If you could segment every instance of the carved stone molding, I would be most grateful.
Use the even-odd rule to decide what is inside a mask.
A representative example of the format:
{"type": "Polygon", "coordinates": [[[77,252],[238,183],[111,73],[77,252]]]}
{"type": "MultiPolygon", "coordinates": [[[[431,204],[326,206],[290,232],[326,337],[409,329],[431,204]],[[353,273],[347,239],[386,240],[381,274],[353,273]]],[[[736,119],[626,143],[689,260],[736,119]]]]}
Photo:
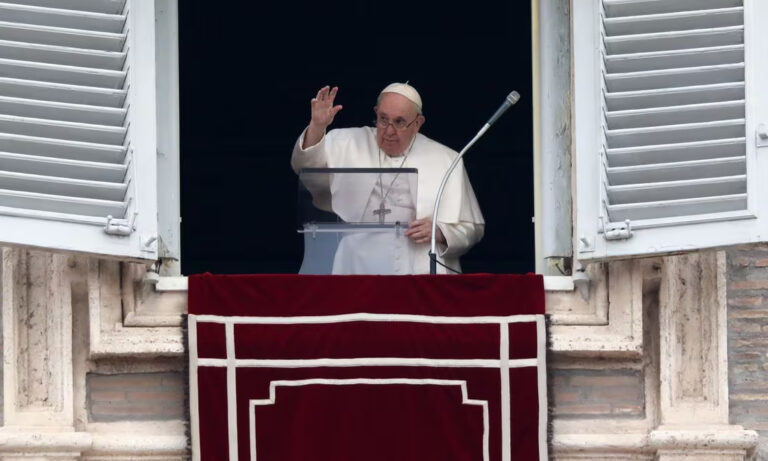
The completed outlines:
{"type": "Polygon", "coordinates": [[[728,396],[726,270],[725,252],[693,252],[664,258],[659,300],[660,346],[660,426],[650,433],[650,443],[657,451],[659,461],[674,461],[686,459],[721,461],[742,460],[757,443],[757,433],[729,423],[728,396]]]}
{"type": "Polygon", "coordinates": [[[589,298],[585,300],[572,286],[570,291],[546,291],[546,298],[547,311],[552,325],[575,325],[586,326],[590,325],[603,326],[608,325],[608,317],[609,303],[607,285],[607,265],[598,263],[587,266],[586,273],[590,280],[589,298]]]}
{"type": "Polygon", "coordinates": [[[182,322],[182,316],[187,310],[187,295],[186,290],[182,290],[160,292],[156,289],[157,285],[146,283],[145,278],[147,269],[145,265],[133,263],[122,263],[122,270],[123,327],[180,327],[182,322]]]}
{"type": "Polygon", "coordinates": [[[641,313],[644,329],[641,336],[642,352],[641,357],[628,357],[620,356],[607,359],[601,356],[591,357],[573,357],[569,354],[559,354],[549,363],[552,367],[560,369],[595,370],[637,370],[643,376],[643,408],[641,417],[623,418],[610,417],[578,418],[555,418],[553,422],[554,435],[553,444],[555,460],[654,460],[654,450],[649,446],[648,435],[658,424],[658,413],[659,401],[658,390],[659,368],[658,357],[659,353],[658,338],[654,333],[658,331],[657,313],[658,309],[658,261],[648,261],[640,265],[644,273],[645,283],[641,313]]]}
{"type": "Polygon", "coordinates": [[[661,404],[663,424],[689,423],[696,420],[701,424],[728,424],[727,390],[726,317],[725,282],[718,283],[718,272],[724,273],[724,261],[720,262],[715,252],[689,254],[664,258],[663,275],[660,294],[661,368],[661,404]]]}
{"type": "Polygon", "coordinates": [[[608,356],[641,357],[643,350],[643,328],[642,313],[644,285],[648,279],[654,277],[655,265],[654,260],[630,260],[591,264],[586,268],[590,279],[590,295],[585,301],[578,292],[546,292],[547,313],[551,315],[552,325],[551,329],[552,345],[554,352],[593,356],[599,355],[608,356]]]}
{"type": "Polygon", "coordinates": [[[81,458],[82,461],[122,461],[146,459],[148,461],[179,461],[187,459],[187,440],[185,436],[179,435],[93,434],[91,445],[81,458]]]}
{"type": "Polygon", "coordinates": [[[744,461],[749,451],[755,447],[758,441],[758,436],[756,432],[743,430],[742,426],[731,426],[727,425],[707,427],[703,426],[695,429],[660,428],[652,432],[649,437],[649,443],[656,451],[660,461],[692,460],[723,461],[744,461]]]}
{"type": "Polygon", "coordinates": [[[59,433],[46,433],[24,432],[16,433],[0,432],[0,456],[3,461],[35,461],[39,460],[52,461],[122,461],[146,459],[148,461],[179,461],[187,459],[187,439],[182,435],[120,434],[104,434],[81,432],[59,433]]]}
{"type": "Polygon", "coordinates": [[[554,458],[559,461],[581,461],[585,460],[596,461],[604,460],[619,461],[652,461],[654,457],[653,451],[649,449],[647,433],[628,433],[624,434],[608,433],[595,433],[593,434],[571,434],[556,436],[553,442],[554,458]]]}
{"type": "Polygon", "coordinates": [[[41,427],[59,430],[73,430],[72,384],[72,317],[71,300],[65,255],[47,253],[14,248],[3,248],[2,253],[2,285],[4,402],[5,431],[29,427],[41,427]]]}
{"type": "MultiPolygon", "coordinates": [[[[167,302],[171,297],[165,297],[160,303],[171,308],[162,309],[157,301],[123,288],[124,280],[119,262],[94,260],[87,257],[18,248],[0,248],[0,306],[2,310],[3,346],[3,408],[4,424],[0,429],[0,459],[7,461],[143,460],[152,461],[181,461],[188,455],[183,421],[170,421],[165,424],[143,422],[130,425],[92,425],[80,416],[75,422],[75,409],[84,405],[84,380],[88,357],[132,357],[179,356],[183,350],[180,326],[179,300],[167,302]],[[175,327],[124,327],[123,303],[131,304],[132,312],[140,312],[140,317],[151,318],[154,309],[160,318],[176,316],[175,327]],[[73,332],[85,332],[85,337],[74,336],[73,332]],[[76,323],[73,313],[80,314],[76,323]]],[[[158,360],[136,366],[145,368],[158,365],[158,360]]],[[[101,367],[115,362],[101,362],[101,367]]],[[[130,280],[131,288],[135,287],[135,280],[130,280]]]]}
{"type": "Polygon", "coordinates": [[[79,432],[66,432],[62,433],[52,432],[43,433],[30,431],[24,432],[2,431],[0,435],[0,455],[3,461],[79,461],[81,453],[91,445],[91,438],[90,434],[79,432]]]}
{"type": "Polygon", "coordinates": [[[133,264],[123,263],[128,268],[121,268],[121,263],[114,261],[90,259],[88,263],[87,281],[88,305],[90,320],[90,357],[149,356],[179,356],[183,354],[184,347],[180,325],[181,314],[177,310],[186,308],[186,293],[174,296],[146,291],[142,287],[143,265],[141,271],[136,269],[133,264]],[[123,306],[127,306],[124,313],[123,306]]]}

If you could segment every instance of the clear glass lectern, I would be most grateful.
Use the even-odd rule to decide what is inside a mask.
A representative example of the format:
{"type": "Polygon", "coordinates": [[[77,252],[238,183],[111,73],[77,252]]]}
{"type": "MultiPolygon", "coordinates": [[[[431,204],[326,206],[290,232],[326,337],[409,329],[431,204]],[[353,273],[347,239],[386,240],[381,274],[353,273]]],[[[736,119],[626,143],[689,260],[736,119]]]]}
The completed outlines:
{"type": "Polygon", "coordinates": [[[418,170],[411,168],[306,168],[299,171],[298,214],[298,232],[304,235],[304,258],[299,274],[378,274],[383,275],[412,273],[413,266],[411,245],[404,233],[416,216],[418,170]]]}

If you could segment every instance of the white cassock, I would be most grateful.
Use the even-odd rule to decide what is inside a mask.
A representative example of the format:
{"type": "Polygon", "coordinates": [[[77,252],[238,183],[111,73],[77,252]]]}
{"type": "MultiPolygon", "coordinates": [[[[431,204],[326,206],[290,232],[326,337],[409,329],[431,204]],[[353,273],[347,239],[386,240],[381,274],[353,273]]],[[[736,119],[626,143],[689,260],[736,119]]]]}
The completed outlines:
{"type": "MultiPolygon", "coordinates": [[[[296,173],[303,168],[416,168],[418,172],[418,185],[411,187],[405,175],[397,176],[390,187],[385,183],[383,189],[370,186],[368,196],[345,199],[357,200],[357,207],[348,202],[341,207],[342,198],[333,197],[333,210],[346,221],[375,221],[367,216],[380,206],[382,191],[387,197],[387,207],[394,213],[387,215],[387,222],[398,221],[396,214],[413,215],[414,207],[416,219],[432,218],[436,195],[444,174],[457,154],[455,151],[418,133],[404,163],[402,157],[388,157],[377,145],[375,127],[332,129],[315,145],[303,150],[304,133],[299,137],[293,151],[291,165],[296,173]],[[417,189],[417,198],[412,189],[417,189]]],[[[460,271],[459,257],[483,237],[485,224],[477,200],[462,163],[460,163],[449,178],[441,200],[437,223],[448,244],[437,244],[438,261],[460,271]]],[[[342,274],[375,273],[366,262],[382,258],[394,260],[392,274],[418,274],[429,273],[429,243],[418,244],[403,238],[377,242],[373,246],[370,239],[363,245],[346,238],[339,244],[333,272],[342,274]]],[[[446,269],[438,265],[438,273],[448,273],[446,269]]],[[[385,239],[379,235],[373,239],[385,239]]],[[[331,184],[331,193],[336,185],[331,184]]]]}

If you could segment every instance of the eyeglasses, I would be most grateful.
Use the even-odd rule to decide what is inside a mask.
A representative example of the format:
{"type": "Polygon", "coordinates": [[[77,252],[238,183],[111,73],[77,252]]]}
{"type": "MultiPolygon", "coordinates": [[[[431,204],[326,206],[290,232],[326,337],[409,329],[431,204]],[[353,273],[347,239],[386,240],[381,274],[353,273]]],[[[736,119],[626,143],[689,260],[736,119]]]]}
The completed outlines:
{"type": "Polygon", "coordinates": [[[375,124],[381,128],[387,129],[390,124],[398,131],[404,130],[411,126],[418,118],[418,115],[413,121],[409,122],[402,118],[398,118],[392,121],[385,117],[379,116],[374,121],[375,124]]]}

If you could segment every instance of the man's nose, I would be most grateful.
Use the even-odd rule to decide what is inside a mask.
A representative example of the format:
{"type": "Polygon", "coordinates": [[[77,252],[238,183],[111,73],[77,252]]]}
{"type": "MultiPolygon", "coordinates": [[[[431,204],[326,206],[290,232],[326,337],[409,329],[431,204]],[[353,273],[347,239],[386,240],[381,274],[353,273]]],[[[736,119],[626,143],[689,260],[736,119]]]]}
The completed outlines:
{"type": "Polygon", "coordinates": [[[391,134],[396,134],[397,131],[394,126],[393,123],[389,122],[385,129],[385,133],[388,134],[393,133],[391,134]],[[390,130],[391,128],[391,132],[390,130]]]}

